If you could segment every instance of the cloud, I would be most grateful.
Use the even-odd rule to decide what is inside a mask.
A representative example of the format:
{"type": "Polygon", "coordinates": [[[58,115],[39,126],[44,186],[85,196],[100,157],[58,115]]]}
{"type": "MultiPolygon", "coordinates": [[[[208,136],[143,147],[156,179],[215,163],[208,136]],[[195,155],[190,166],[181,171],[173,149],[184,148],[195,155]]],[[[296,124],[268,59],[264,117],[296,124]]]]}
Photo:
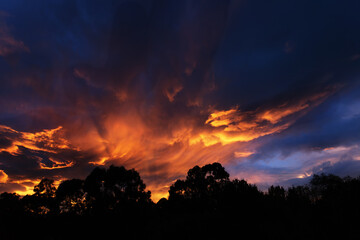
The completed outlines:
{"type": "Polygon", "coordinates": [[[331,3],[324,4],[307,1],[290,4],[285,1],[276,3],[244,2],[240,4],[230,1],[128,1],[105,2],[91,1],[38,1],[25,6],[21,0],[0,4],[0,8],[9,13],[0,24],[0,48],[7,59],[22,52],[29,52],[10,62],[0,62],[0,156],[1,168],[9,177],[9,186],[30,190],[23,182],[34,182],[43,177],[53,177],[58,180],[75,177],[84,177],[97,165],[121,165],[138,170],[156,199],[166,195],[169,186],[176,179],[184,176],[189,168],[217,161],[225,165],[233,176],[246,178],[254,182],[273,182],[293,178],[324,162],[323,158],[317,158],[315,153],[330,147],[350,147],[358,142],[354,133],[358,128],[357,86],[359,63],[356,58],[360,51],[357,44],[360,37],[356,27],[359,23],[358,13],[350,2],[339,5],[331,3]],[[308,164],[300,164],[303,156],[308,164]],[[309,157],[316,157],[313,163],[309,157]]]}
{"type": "Polygon", "coordinates": [[[259,141],[260,146],[257,150],[257,154],[253,156],[253,160],[261,159],[265,159],[274,152],[281,152],[281,155],[285,157],[297,151],[312,151],[316,149],[336,148],[340,146],[351,146],[359,143],[359,140],[353,133],[358,131],[359,127],[356,107],[359,100],[357,94],[359,90],[358,86],[352,84],[352,87],[343,89],[330,96],[327,100],[311,111],[296,121],[291,127],[279,134],[270,138],[264,138],[259,141]]]}
{"type": "Polygon", "coordinates": [[[0,183],[0,192],[21,192],[26,191],[26,187],[22,186],[21,184],[13,183],[0,183]]]}
{"type": "Polygon", "coordinates": [[[67,140],[63,136],[62,129],[61,125],[57,128],[49,130],[44,130],[40,132],[31,133],[29,132],[20,132],[13,129],[4,125],[0,125],[0,132],[3,138],[7,140],[7,144],[2,148],[0,150],[3,152],[7,152],[12,155],[16,155],[21,152],[21,148],[25,148],[41,152],[48,152],[52,153],[60,149],[66,149],[70,148],[67,140]]]}
{"type": "Polygon", "coordinates": [[[234,172],[233,177],[244,178],[251,182],[258,184],[264,191],[271,185],[280,185],[288,187],[294,185],[298,185],[307,184],[311,179],[314,174],[319,174],[323,173],[328,174],[334,174],[343,177],[349,176],[354,177],[360,176],[360,149],[358,144],[350,146],[340,146],[328,148],[316,149],[299,149],[292,151],[289,155],[284,156],[279,152],[265,159],[254,161],[249,158],[245,161],[231,168],[231,173],[234,172]]]}
{"type": "MultiPolygon", "coordinates": [[[[62,127],[57,128],[34,133],[17,131],[1,124],[0,129],[0,135],[6,140],[6,144],[2,144],[0,150],[0,166],[4,169],[0,171],[1,184],[3,183],[2,188],[9,190],[13,186],[13,190],[28,193],[29,189],[29,185],[22,186],[26,183],[31,183],[31,188],[43,177],[50,177],[54,178],[52,171],[63,170],[74,166],[75,162],[81,161],[79,154],[77,149],[72,147],[66,139],[62,127]]],[[[66,177],[66,173],[62,173],[61,176],[55,177],[59,180],[66,177]]]]}
{"type": "Polygon", "coordinates": [[[0,183],[6,183],[8,179],[8,175],[2,170],[0,170],[0,183]]]}
{"type": "Polygon", "coordinates": [[[28,47],[21,41],[20,40],[16,40],[12,34],[11,34],[8,26],[5,21],[5,19],[7,15],[3,11],[0,17],[0,56],[7,56],[14,53],[19,52],[28,52],[30,51],[28,47]]]}
{"type": "Polygon", "coordinates": [[[220,142],[223,144],[228,144],[234,142],[246,142],[251,141],[260,137],[283,131],[293,124],[297,119],[322,102],[330,95],[334,92],[334,89],[331,89],[318,93],[299,99],[292,99],[291,102],[287,102],[277,105],[269,107],[260,107],[254,110],[243,112],[235,108],[225,111],[216,111],[209,116],[205,123],[221,130],[208,136],[200,135],[201,139],[205,145],[211,145],[220,142]]]}

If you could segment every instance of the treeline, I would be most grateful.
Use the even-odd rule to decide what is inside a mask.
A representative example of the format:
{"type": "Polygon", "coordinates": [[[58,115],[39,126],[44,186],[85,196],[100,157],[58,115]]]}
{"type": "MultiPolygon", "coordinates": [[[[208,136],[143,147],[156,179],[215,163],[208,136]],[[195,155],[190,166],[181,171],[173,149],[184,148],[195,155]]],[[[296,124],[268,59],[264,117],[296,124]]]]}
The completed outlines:
{"type": "Polygon", "coordinates": [[[326,238],[357,239],[360,233],[359,223],[360,203],[360,178],[342,178],[332,175],[314,175],[308,185],[291,187],[286,189],[280,186],[271,186],[267,192],[259,191],[256,186],[239,179],[230,180],[229,175],[218,162],[201,167],[196,166],[188,171],[186,179],[177,181],[169,188],[169,199],[162,199],[156,204],[151,201],[151,196],[140,176],[134,169],[128,170],[123,167],[95,168],[86,179],[73,179],[64,181],[56,188],[52,179],[44,179],[34,187],[34,194],[21,197],[14,193],[1,193],[0,198],[0,239],[22,239],[26,238],[47,239],[198,239],[224,239],[228,238],[245,239],[322,239],[326,238]]]}

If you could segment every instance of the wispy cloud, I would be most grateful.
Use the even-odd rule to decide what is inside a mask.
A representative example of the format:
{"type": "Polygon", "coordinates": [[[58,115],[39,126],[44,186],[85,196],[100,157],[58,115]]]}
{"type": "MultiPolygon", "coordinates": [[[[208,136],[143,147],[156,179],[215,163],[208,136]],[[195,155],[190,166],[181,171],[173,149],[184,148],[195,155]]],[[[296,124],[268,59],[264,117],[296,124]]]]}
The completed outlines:
{"type": "Polygon", "coordinates": [[[30,52],[29,48],[25,45],[23,41],[19,40],[18,40],[12,35],[10,30],[8,26],[5,21],[6,15],[2,14],[1,16],[0,14],[0,56],[7,56],[13,53],[20,52],[30,52]]]}

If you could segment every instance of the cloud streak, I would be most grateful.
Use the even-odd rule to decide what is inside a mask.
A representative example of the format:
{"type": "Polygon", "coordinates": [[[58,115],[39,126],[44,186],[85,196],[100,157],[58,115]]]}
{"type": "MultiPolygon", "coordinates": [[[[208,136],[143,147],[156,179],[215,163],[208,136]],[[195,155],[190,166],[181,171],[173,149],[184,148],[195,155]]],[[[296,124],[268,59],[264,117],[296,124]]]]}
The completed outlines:
{"type": "MultiPolygon", "coordinates": [[[[337,4],[314,4],[311,0],[290,4],[286,2],[273,3],[221,1],[99,1],[37,1],[25,8],[22,0],[0,3],[3,12],[0,18],[0,80],[0,149],[1,189],[28,193],[33,185],[43,177],[51,177],[58,181],[76,176],[84,178],[96,166],[121,165],[138,170],[156,200],[167,194],[168,187],[175,180],[184,176],[190,167],[220,161],[233,176],[246,178],[254,182],[263,184],[290,179],[312,173],[311,168],[328,161],[325,149],[354,146],[359,142],[353,133],[357,130],[358,106],[359,47],[357,43],[360,37],[355,27],[359,25],[358,11],[352,2],[337,4]],[[317,158],[315,153],[320,151],[324,158],[317,158]],[[333,16],[338,16],[336,24],[332,22],[333,16]]],[[[349,155],[356,159],[354,150],[347,150],[349,155]]],[[[342,159],[343,155],[331,154],[334,159],[342,159]]]]}

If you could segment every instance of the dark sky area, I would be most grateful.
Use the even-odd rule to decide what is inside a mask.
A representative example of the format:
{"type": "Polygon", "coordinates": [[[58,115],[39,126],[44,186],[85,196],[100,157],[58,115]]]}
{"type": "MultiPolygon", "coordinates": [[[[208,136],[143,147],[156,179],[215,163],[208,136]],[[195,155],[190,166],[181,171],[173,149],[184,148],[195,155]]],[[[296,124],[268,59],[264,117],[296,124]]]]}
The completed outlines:
{"type": "Polygon", "coordinates": [[[279,184],[286,186],[305,182],[311,175],[322,172],[354,176],[360,175],[360,1],[321,1],[193,0],[175,1],[34,0],[1,0],[0,5],[0,191],[15,191],[21,194],[30,193],[34,185],[44,177],[54,178],[58,184],[62,179],[83,178],[96,166],[121,165],[138,170],[155,200],[167,195],[168,188],[176,179],[184,177],[190,167],[215,162],[221,162],[233,178],[243,178],[260,186],[279,184]]]}

